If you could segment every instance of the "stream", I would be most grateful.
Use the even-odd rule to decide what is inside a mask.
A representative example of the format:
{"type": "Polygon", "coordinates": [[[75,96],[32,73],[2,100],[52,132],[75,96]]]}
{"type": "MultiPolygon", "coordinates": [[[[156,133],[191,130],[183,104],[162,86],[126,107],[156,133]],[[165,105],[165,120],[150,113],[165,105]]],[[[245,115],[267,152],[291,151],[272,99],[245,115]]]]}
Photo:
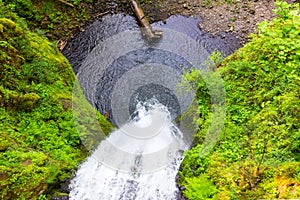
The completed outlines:
{"type": "Polygon", "coordinates": [[[100,141],[95,149],[89,149],[92,153],[80,167],[70,185],[70,199],[113,200],[151,200],[174,200],[179,198],[180,193],[176,185],[175,178],[182,160],[184,151],[190,148],[197,129],[192,120],[197,117],[197,106],[193,89],[180,86],[183,73],[189,71],[193,68],[206,70],[206,62],[210,54],[216,50],[221,51],[226,57],[240,47],[239,42],[234,36],[224,32],[216,36],[203,32],[198,25],[202,20],[198,18],[179,16],[171,16],[166,21],[154,23],[152,27],[163,31],[163,37],[156,41],[147,41],[143,36],[134,17],[121,14],[105,16],[89,25],[66,45],[62,53],[69,59],[85,97],[91,105],[101,113],[117,127],[108,137],[100,141]]]}

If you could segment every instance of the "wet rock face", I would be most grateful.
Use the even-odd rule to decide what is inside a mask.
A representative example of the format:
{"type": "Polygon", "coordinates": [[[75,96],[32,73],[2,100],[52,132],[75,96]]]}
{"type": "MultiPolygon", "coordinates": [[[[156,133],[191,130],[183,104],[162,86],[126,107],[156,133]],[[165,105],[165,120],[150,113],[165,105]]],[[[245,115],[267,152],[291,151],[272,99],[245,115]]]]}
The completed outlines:
{"type": "Polygon", "coordinates": [[[273,12],[274,6],[274,0],[268,1],[241,1],[237,0],[235,4],[231,4],[215,5],[211,10],[211,12],[203,12],[204,18],[205,19],[202,25],[204,28],[206,30],[213,33],[223,31],[228,32],[232,32],[240,38],[243,45],[248,39],[248,35],[253,32],[256,28],[258,23],[266,19],[270,19],[275,16],[273,12]]]}
{"type": "Polygon", "coordinates": [[[70,187],[69,187],[71,179],[69,177],[68,179],[64,179],[64,180],[58,183],[57,184],[55,188],[57,188],[55,193],[51,198],[51,200],[69,200],[69,195],[68,195],[70,192],[70,187]]]}

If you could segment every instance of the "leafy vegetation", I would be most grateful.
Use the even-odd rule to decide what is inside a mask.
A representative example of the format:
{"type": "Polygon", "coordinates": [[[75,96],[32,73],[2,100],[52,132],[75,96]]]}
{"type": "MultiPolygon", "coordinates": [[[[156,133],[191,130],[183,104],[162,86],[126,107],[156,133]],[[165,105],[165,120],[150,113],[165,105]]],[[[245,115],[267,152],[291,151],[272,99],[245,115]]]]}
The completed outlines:
{"type": "Polygon", "coordinates": [[[212,151],[204,156],[199,155],[209,126],[213,119],[210,110],[213,109],[210,100],[211,93],[199,71],[193,71],[185,77],[197,88],[200,119],[197,121],[199,128],[197,135],[197,145],[187,152],[179,173],[180,177],[179,183],[187,188],[183,192],[188,199],[276,199],[300,198],[300,75],[300,9],[299,4],[289,4],[277,1],[276,17],[272,22],[265,21],[260,24],[258,32],[252,35],[251,41],[221,63],[215,73],[220,73],[224,82],[226,93],[226,115],[225,124],[218,142],[212,151]],[[203,191],[200,186],[208,189],[203,191]],[[209,198],[206,195],[209,190],[209,198]]]}
{"type": "MultiPolygon", "coordinates": [[[[72,170],[86,157],[87,153],[80,141],[73,118],[72,107],[72,94],[75,77],[69,63],[56,48],[56,44],[50,42],[44,37],[30,31],[27,26],[26,22],[17,15],[11,12],[11,4],[5,6],[0,0],[0,122],[0,199],[45,199],[51,192],[54,185],[70,177],[72,170]]],[[[110,131],[111,126],[103,116],[97,115],[101,126],[105,133],[110,131]]],[[[19,3],[28,1],[13,1],[19,3]]],[[[28,17],[34,17],[27,12],[28,17]]],[[[21,8],[17,10],[23,12],[21,8]]]]}
{"type": "Polygon", "coordinates": [[[20,17],[25,19],[30,29],[42,35],[45,35],[52,40],[71,36],[74,31],[79,29],[79,26],[83,26],[87,21],[91,19],[92,15],[98,12],[103,12],[102,8],[105,2],[100,0],[93,4],[93,0],[49,0],[45,1],[31,0],[2,0],[4,4],[8,10],[15,13],[20,17]]]}
{"type": "MultiPolygon", "coordinates": [[[[300,89],[300,63],[300,33],[299,4],[289,4],[277,1],[277,18],[270,22],[266,21],[260,24],[258,34],[252,35],[252,41],[221,63],[220,53],[213,54],[211,59],[219,66],[218,71],[222,77],[227,95],[226,104],[227,114],[223,130],[216,146],[204,156],[199,155],[210,126],[216,118],[210,111],[218,109],[211,103],[211,91],[199,71],[195,71],[185,76],[197,90],[199,118],[197,122],[199,129],[195,139],[197,143],[194,148],[187,152],[179,173],[181,185],[185,187],[184,194],[188,199],[253,199],[296,198],[300,196],[300,89]]],[[[0,199],[46,199],[53,195],[53,187],[68,178],[73,170],[87,155],[76,129],[80,129],[81,138],[87,137],[95,139],[84,144],[92,149],[95,145],[94,141],[99,141],[103,135],[97,135],[97,125],[107,134],[112,126],[97,112],[97,124],[91,115],[81,115],[93,109],[88,104],[79,111],[74,123],[72,108],[72,94],[75,77],[69,64],[56,48],[56,44],[48,41],[43,35],[56,40],[58,36],[68,36],[73,29],[90,19],[88,5],[92,0],[51,0],[47,1],[25,0],[0,0],[0,177],[0,199]],[[88,127],[84,125],[92,120],[92,125],[88,127]]],[[[85,101],[79,96],[79,103],[85,101]]],[[[236,1],[228,0],[224,2],[233,3],[236,1]]],[[[215,77],[214,72],[207,77],[215,77]]],[[[212,1],[202,1],[208,4],[212,1]]]]}

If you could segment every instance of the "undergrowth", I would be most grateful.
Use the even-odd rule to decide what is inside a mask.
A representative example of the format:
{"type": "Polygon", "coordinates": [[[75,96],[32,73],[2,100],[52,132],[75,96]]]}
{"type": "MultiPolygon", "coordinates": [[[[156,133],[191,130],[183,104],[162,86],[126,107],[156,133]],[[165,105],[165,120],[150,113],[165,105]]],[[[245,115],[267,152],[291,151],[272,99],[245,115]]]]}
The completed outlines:
{"type": "Polygon", "coordinates": [[[2,0],[6,8],[10,11],[16,13],[19,17],[24,18],[29,28],[33,31],[41,35],[46,35],[49,39],[54,40],[63,39],[72,36],[74,33],[79,31],[79,27],[81,27],[90,20],[92,16],[97,15],[97,13],[102,12],[104,7],[105,1],[101,0],[95,2],[92,0],[49,0],[45,1],[31,0],[2,0]]]}
{"type": "Polygon", "coordinates": [[[196,70],[185,76],[191,83],[197,87],[197,93],[199,108],[198,132],[196,136],[198,143],[188,152],[181,166],[179,183],[187,188],[183,192],[184,196],[190,199],[284,199],[300,197],[300,78],[300,11],[299,4],[289,4],[277,1],[275,12],[278,16],[272,21],[264,21],[259,26],[258,32],[252,35],[251,41],[220,64],[216,72],[221,74],[226,92],[226,115],[225,124],[218,142],[212,151],[202,158],[199,154],[209,126],[215,118],[211,118],[211,106],[210,98],[211,94],[207,87],[205,82],[196,70]]]}

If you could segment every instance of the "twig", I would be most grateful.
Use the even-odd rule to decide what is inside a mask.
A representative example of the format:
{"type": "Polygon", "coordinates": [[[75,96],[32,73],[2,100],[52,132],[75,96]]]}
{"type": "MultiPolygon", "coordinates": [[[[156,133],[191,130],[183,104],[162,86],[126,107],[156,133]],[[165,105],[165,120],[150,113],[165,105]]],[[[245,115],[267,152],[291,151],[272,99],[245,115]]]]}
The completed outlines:
{"type": "Polygon", "coordinates": [[[102,13],[98,13],[95,17],[95,18],[104,16],[105,15],[110,13],[110,11],[106,11],[102,13]]]}
{"type": "Polygon", "coordinates": [[[68,43],[66,41],[60,40],[56,43],[60,46],[58,47],[60,51],[62,51],[66,45],[68,43]]]}

